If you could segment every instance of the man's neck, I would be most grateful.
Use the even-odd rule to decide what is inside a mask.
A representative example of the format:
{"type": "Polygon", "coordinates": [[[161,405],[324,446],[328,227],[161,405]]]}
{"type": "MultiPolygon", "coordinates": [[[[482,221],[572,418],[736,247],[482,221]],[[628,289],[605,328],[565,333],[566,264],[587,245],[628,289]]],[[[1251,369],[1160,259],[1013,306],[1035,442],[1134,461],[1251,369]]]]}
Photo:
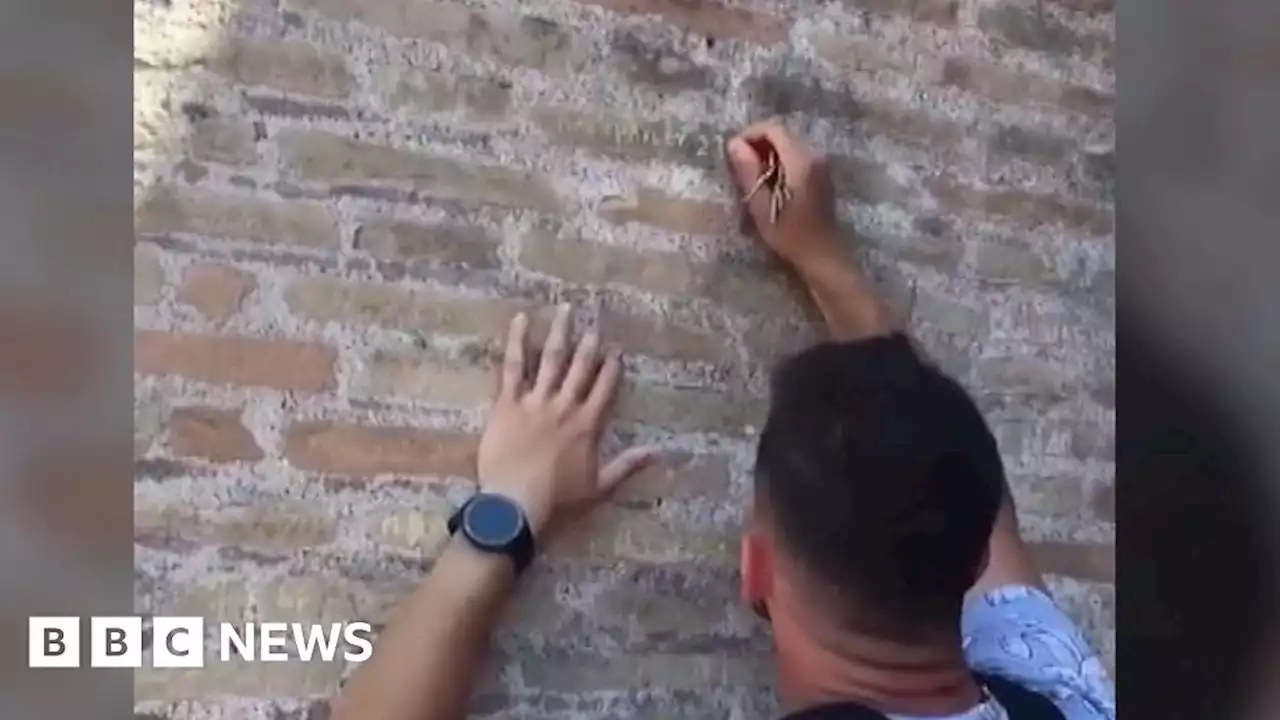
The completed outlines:
{"type": "Polygon", "coordinates": [[[981,693],[965,662],[959,638],[953,640],[914,644],[899,643],[843,631],[816,632],[785,624],[785,620],[777,618],[775,623],[781,694],[788,709],[794,711],[829,703],[853,701],[885,714],[912,716],[943,716],[962,713],[981,702],[981,693]],[[783,620],[783,627],[778,627],[776,621],[783,620]]]}

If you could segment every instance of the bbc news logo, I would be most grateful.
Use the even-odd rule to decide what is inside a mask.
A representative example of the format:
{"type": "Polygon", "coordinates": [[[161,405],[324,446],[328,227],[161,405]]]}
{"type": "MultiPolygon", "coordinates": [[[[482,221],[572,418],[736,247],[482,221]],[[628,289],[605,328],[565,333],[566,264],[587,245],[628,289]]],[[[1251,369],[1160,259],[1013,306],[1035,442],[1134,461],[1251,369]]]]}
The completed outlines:
{"type": "MultiPolygon", "coordinates": [[[[261,622],[243,624],[221,623],[217,626],[218,658],[225,663],[237,658],[251,662],[285,662],[293,659],[287,649],[291,639],[299,660],[309,661],[315,658],[330,662],[340,656],[347,662],[363,662],[372,655],[372,626],[365,622],[319,624],[303,623],[261,622]]],[[[141,617],[90,617],[88,638],[89,668],[137,668],[143,665],[144,628],[141,617]]],[[[205,620],[199,617],[154,617],[152,623],[151,666],[161,668],[197,668],[205,666],[205,620]]],[[[29,666],[35,668],[57,668],[80,667],[82,658],[82,622],[80,617],[29,617],[29,666]]]]}

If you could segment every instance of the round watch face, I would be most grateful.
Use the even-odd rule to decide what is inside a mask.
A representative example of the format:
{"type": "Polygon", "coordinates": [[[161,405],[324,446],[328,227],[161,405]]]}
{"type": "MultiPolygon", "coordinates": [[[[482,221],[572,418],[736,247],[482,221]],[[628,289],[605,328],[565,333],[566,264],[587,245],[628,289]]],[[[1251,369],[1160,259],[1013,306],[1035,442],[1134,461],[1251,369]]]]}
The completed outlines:
{"type": "Polygon", "coordinates": [[[463,513],[462,524],[466,533],[474,542],[483,547],[502,548],[516,539],[520,533],[524,524],[523,516],[519,509],[512,501],[499,496],[479,495],[474,498],[463,513]]]}

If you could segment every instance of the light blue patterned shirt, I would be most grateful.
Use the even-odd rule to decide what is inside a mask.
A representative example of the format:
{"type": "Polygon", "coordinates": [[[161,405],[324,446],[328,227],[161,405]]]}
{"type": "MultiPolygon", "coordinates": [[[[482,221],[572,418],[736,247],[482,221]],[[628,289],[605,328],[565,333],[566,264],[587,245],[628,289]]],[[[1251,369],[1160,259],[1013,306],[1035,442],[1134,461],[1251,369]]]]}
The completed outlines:
{"type": "MultiPolygon", "coordinates": [[[[1011,585],[992,590],[983,596],[967,599],[962,616],[965,654],[970,668],[976,672],[1001,676],[1052,700],[1067,720],[1116,720],[1116,706],[1113,685],[1101,661],[1077,627],[1043,591],[1029,586],[1011,585]]],[[[1007,720],[1007,713],[993,698],[962,714],[945,720],[1007,720]]]]}

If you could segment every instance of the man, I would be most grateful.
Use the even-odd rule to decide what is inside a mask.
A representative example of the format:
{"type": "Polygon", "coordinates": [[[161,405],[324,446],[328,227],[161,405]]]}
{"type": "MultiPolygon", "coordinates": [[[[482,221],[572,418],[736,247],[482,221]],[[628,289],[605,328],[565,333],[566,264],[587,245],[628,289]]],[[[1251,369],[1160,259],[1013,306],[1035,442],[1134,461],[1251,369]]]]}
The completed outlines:
{"type": "MultiPolygon", "coordinates": [[[[792,196],[773,224],[769,198],[757,193],[746,207],[766,243],[797,271],[824,318],[832,339],[786,361],[774,374],[770,413],[758,446],[755,495],[741,547],[743,598],[769,620],[774,633],[781,699],[792,718],[1098,719],[1116,717],[1111,687],[1100,664],[1076,628],[1052,603],[1021,539],[994,440],[976,407],[959,385],[919,358],[903,335],[893,332],[887,311],[840,247],[826,166],[774,121],[748,128],[726,146],[738,186],[751,187],[764,169],[757,149],[765,143],[777,152],[792,196]]],[[[600,360],[595,334],[570,345],[568,306],[558,312],[532,379],[525,375],[525,316],[512,321],[494,404],[478,452],[479,493],[454,520],[455,533],[426,579],[380,636],[374,655],[352,678],[334,707],[340,720],[451,720],[462,718],[493,627],[535,545],[602,499],[650,460],[651,448],[633,448],[598,467],[598,445],[621,369],[616,354],[600,360]]]]}

